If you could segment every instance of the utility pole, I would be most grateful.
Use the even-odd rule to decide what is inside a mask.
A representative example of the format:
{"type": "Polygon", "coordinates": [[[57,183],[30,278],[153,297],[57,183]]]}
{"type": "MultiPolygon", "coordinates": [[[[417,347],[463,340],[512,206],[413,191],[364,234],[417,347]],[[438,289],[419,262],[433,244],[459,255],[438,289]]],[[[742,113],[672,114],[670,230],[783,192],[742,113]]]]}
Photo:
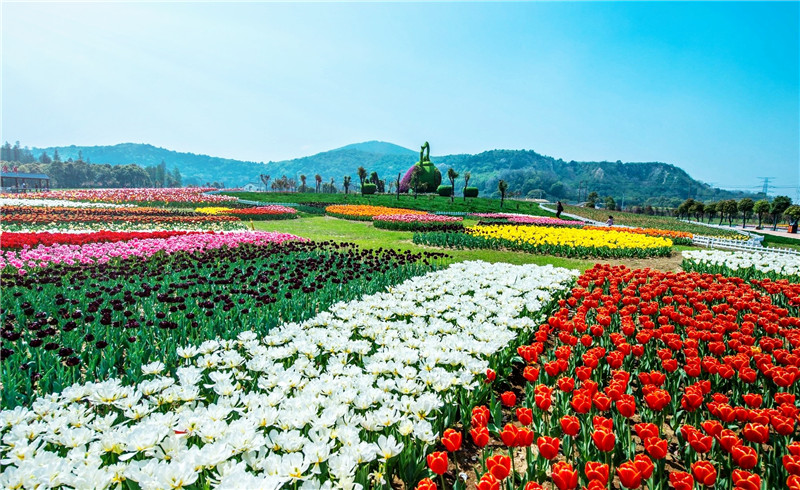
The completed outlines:
{"type": "Polygon", "coordinates": [[[769,181],[775,179],[774,177],[757,177],[763,181],[763,184],[762,191],[766,199],[767,197],[768,199],[769,190],[770,184],[769,186],[769,181]]]}

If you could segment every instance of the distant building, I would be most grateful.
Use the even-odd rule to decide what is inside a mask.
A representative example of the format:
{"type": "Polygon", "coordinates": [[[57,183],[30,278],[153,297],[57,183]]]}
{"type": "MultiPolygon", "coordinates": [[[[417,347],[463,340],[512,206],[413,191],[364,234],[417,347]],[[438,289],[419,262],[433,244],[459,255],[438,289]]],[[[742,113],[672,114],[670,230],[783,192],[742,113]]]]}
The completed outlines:
{"type": "Polygon", "coordinates": [[[12,192],[20,192],[46,190],[50,190],[50,178],[45,174],[37,174],[3,171],[0,175],[0,185],[3,191],[12,192]]]}
{"type": "Polygon", "coordinates": [[[264,185],[262,184],[249,183],[242,187],[242,190],[249,192],[255,192],[264,191],[266,190],[264,185]]]}

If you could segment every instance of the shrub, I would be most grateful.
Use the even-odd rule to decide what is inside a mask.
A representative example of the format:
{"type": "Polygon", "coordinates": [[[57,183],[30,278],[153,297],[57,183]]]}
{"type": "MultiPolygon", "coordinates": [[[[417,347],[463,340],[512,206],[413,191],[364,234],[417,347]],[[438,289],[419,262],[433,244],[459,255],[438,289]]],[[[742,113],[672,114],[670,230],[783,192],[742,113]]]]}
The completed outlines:
{"type": "Polygon", "coordinates": [[[446,185],[441,185],[437,187],[437,192],[440,196],[445,197],[450,197],[452,193],[452,186],[446,185]]]}
{"type": "Polygon", "coordinates": [[[375,194],[377,187],[375,184],[364,184],[362,187],[362,194],[369,195],[375,194]]]}
{"type": "Polygon", "coordinates": [[[479,191],[477,187],[466,187],[464,190],[464,196],[467,197],[471,198],[478,197],[479,191]]]}

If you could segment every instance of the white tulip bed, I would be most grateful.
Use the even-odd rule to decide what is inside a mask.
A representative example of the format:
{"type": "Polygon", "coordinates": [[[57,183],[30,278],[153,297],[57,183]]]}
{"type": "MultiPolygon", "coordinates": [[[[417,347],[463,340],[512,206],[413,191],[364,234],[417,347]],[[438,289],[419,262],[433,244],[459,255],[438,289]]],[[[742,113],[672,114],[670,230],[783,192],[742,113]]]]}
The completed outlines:
{"type": "Polygon", "coordinates": [[[683,270],[707,273],[741,276],[746,279],[757,279],[768,277],[776,279],[784,277],[800,279],[800,256],[787,254],[764,252],[721,251],[716,250],[700,250],[696,251],[683,251],[683,270]]]}
{"type": "Polygon", "coordinates": [[[425,475],[425,454],[444,430],[488,396],[489,388],[484,383],[486,369],[503,365],[573,283],[578,272],[549,266],[495,264],[467,262],[409,280],[384,292],[347,303],[340,303],[301,324],[287,323],[260,338],[249,331],[230,341],[211,340],[178,350],[184,364],[171,370],[158,362],[141,367],[149,379],[128,387],[115,380],[71,386],[59,394],[40,397],[30,406],[0,412],[0,488],[262,488],[375,488],[399,478],[412,486],[425,475]]]}

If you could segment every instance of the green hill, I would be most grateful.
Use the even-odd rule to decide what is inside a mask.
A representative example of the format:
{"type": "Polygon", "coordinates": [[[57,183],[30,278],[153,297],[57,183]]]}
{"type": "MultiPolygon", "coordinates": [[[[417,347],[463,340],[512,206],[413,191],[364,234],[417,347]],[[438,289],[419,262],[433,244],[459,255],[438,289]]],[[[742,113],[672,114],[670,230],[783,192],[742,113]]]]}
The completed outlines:
{"type": "MultiPolygon", "coordinates": [[[[488,197],[496,193],[498,180],[503,179],[509,183],[509,191],[521,197],[541,197],[574,201],[584,200],[589,191],[597,192],[601,198],[612,196],[620,204],[623,198],[626,205],[642,204],[673,205],[689,197],[708,201],[755,195],[718,189],[693,179],[683,170],[671,164],[656,162],[637,163],[564,161],[528,150],[491,150],[477,154],[433,156],[432,160],[444,175],[450,166],[462,175],[456,183],[457,190],[463,188],[463,173],[470,170],[472,177],[470,184],[481,189],[481,195],[488,197]]],[[[299,181],[299,174],[305,174],[311,187],[317,173],[328,183],[332,177],[340,190],[343,176],[350,175],[355,183],[359,182],[355,171],[361,165],[369,172],[376,171],[388,184],[406,171],[418,158],[418,151],[385,142],[370,141],[355,144],[301,158],[267,163],[244,161],[174,151],[145,144],[128,143],[109,146],[79,146],[57,147],[62,160],[69,158],[77,159],[79,154],[94,163],[157,165],[163,160],[169,168],[178,167],[186,184],[201,184],[214,181],[224,182],[229,187],[259,182],[259,174],[269,174],[274,180],[284,175],[299,181]]],[[[45,150],[52,157],[55,148],[32,148],[36,158],[45,150]]]]}

